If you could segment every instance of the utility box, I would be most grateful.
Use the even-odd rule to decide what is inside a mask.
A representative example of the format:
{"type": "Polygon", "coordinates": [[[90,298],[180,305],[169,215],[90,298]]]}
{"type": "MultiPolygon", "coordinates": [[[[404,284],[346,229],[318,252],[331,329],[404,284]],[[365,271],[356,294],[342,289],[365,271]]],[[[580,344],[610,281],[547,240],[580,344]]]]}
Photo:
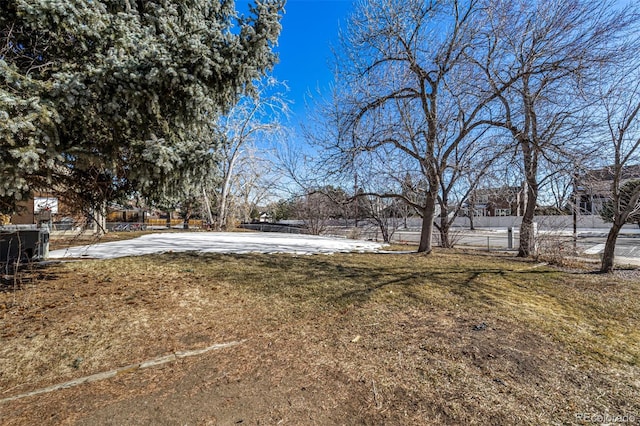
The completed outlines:
{"type": "Polygon", "coordinates": [[[48,227],[44,227],[37,229],[0,229],[0,262],[32,261],[33,260],[43,260],[47,258],[49,253],[49,231],[48,227]]]}

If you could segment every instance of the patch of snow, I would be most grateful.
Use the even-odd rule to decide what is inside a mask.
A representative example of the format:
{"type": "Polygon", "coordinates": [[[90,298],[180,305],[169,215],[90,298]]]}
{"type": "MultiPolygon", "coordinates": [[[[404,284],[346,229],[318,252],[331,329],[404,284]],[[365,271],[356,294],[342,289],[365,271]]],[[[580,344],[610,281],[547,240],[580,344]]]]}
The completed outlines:
{"type": "Polygon", "coordinates": [[[227,253],[275,253],[308,254],[330,254],[338,252],[372,252],[379,251],[383,244],[370,241],[354,240],[305,235],[296,235],[281,233],[225,233],[203,232],[186,232],[182,233],[164,233],[150,234],[129,240],[101,243],[50,251],[49,259],[78,258],[97,258],[102,259],[170,252],[227,253]]]}
{"type": "Polygon", "coordinates": [[[586,254],[597,254],[601,253],[604,249],[605,248],[605,244],[597,244],[586,250],[583,252],[586,254]]]}

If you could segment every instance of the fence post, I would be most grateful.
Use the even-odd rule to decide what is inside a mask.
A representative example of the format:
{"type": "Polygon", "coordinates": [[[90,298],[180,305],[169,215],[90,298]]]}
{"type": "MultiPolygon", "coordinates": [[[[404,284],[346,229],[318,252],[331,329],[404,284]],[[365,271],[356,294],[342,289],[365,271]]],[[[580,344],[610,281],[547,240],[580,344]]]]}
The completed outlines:
{"type": "Polygon", "coordinates": [[[508,249],[511,250],[513,249],[513,229],[512,227],[508,227],[507,234],[507,241],[508,249]]]}

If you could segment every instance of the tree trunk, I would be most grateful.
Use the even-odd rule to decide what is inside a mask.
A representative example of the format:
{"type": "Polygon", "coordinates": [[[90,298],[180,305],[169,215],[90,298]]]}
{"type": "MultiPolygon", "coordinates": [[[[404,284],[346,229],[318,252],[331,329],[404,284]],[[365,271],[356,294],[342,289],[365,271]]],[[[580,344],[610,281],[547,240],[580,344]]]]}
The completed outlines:
{"type": "Polygon", "coordinates": [[[184,217],[183,218],[183,229],[188,230],[189,228],[189,222],[191,215],[191,211],[189,208],[185,213],[184,217]]]}
{"type": "Polygon", "coordinates": [[[423,212],[423,217],[420,241],[418,252],[428,254],[432,252],[432,237],[435,215],[436,197],[428,193],[427,193],[424,211],[423,212]]]}
{"type": "Polygon", "coordinates": [[[523,153],[525,170],[526,190],[526,194],[525,209],[523,213],[522,222],[520,229],[520,244],[518,253],[518,257],[529,257],[535,253],[535,244],[536,244],[533,225],[538,192],[537,171],[537,153],[531,143],[526,140],[519,141],[523,153]]]}
{"type": "Polygon", "coordinates": [[[167,211],[167,216],[166,225],[167,229],[171,229],[171,211],[167,211]]]}
{"type": "Polygon", "coordinates": [[[615,220],[608,234],[604,250],[602,255],[602,259],[600,271],[607,273],[613,272],[614,267],[615,251],[616,242],[620,231],[624,223],[624,222],[621,223],[615,220]]]}
{"type": "Polygon", "coordinates": [[[446,248],[452,248],[452,242],[450,238],[450,233],[449,235],[450,227],[449,218],[446,216],[440,216],[440,224],[439,231],[440,235],[441,247],[446,248]]]}
{"type": "Polygon", "coordinates": [[[475,192],[472,192],[467,202],[468,203],[467,216],[469,219],[469,223],[470,229],[471,231],[475,230],[474,217],[475,219],[475,211],[476,199],[475,192]]]}
{"type": "Polygon", "coordinates": [[[95,212],[94,221],[95,219],[95,225],[96,235],[100,236],[100,237],[104,235],[107,231],[106,224],[106,210],[107,212],[106,202],[102,202],[96,207],[95,212]]]}
{"type": "Polygon", "coordinates": [[[217,230],[219,231],[226,230],[227,220],[227,202],[229,194],[230,180],[230,175],[226,175],[223,182],[220,200],[218,211],[218,219],[217,230]]]}
{"type": "Polygon", "coordinates": [[[383,240],[383,242],[388,244],[391,242],[390,239],[389,231],[388,226],[389,225],[384,222],[384,219],[380,219],[382,220],[378,220],[378,222],[379,228],[382,234],[383,240]]]}
{"type": "Polygon", "coordinates": [[[520,245],[518,255],[518,257],[529,257],[535,253],[535,238],[533,225],[535,214],[535,208],[537,201],[537,183],[533,182],[534,183],[528,183],[527,188],[528,195],[522,220],[522,224],[520,228],[520,245]]]}
{"type": "Polygon", "coordinates": [[[218,211],[218,218],[217,231],[226,230],[227,226],[228,203],[228,199],[231,187],[231,181],[235,165],[240,153],[240,150],[235,150],[228,160],[226,173],[224,173],[221,191],[221,196],[218,211]]]}
{"type": "Polygon", "coordinates": [[[203,185],[203,199],[205,204],[206,210],[208,217],[209,226],[213,225],[213,216],[212,214],[210,201],[206,191],[206,189],[203,185]]]}

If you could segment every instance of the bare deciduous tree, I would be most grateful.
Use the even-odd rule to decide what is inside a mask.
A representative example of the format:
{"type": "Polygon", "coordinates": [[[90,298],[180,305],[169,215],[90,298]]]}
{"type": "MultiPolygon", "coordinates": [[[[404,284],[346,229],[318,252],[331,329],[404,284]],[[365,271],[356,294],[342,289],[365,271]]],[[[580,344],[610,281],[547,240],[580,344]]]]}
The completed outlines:
{"type": "Polygon", "coordinates": [[[331,188],[324,188],[312,191],[301,197],[295,202],[295,214],[298,219],[303,221],[308,231],[313,235],[321,235],[327,228],[331,219],[341,214],[341,203],[336,203],[336,198],[335,189],[331,188]]]}
{"type": "Polygon", "coordinates": [[[258,138],[267,138],[283,131],[280,119],[287,113],[288,105],[284,96],[284,85],[272,78],[268,78],[256,85],[254,93],[241,99],[219,123],[220,128],[225,140],[221,148],[222,159],[221,164],[221,184],[217,196],[217,230],[225,229],[227,225],[230,193],[239,161],[246,152],[256,152],[249,147],[258,142],[258,138]]]}
{"type": "Polygon", "coordinates": [[[243,222],[248,222],[251,218],[251,212],[256,210],[261,206],[267,205],[269,200],[277,190],[277,185],[280,178],[279,174],[274,170],[274,166],[272,160],[264,157],[264,151],[248,148],[236,166],[236,172],[231,185],[231,196],[229,202],[227,222],[228,224],[230,217],[243,222]]]}
{"type": "MultiPolygon", "coordinates": [[[[409,172],[423,185],[417,192],[421,196],[411,199],[401,191],[377,195],[384,197],[401,198],[422,215],[422,231],[418,251],[428,253],[432,250],[432,236],[438,203],[448,205],[447,195],[439,191],[452,189],[459,174],[450,172],[460,165],[453,164],[467,148],[462,146],[465,141],[479,140],[487,123],[488,106],[498,95],[482,87],[481,79],[475,79],[478,70],[468,56],[477,54],[476,61],[484,63],[490,60],[491,51],[478,49],[482,40],[478,39],[484,18],[481,1],[372,0],[361,3],[351,22],[345,41],[345,57],[339,58],[341,65],[337,78],[341,86],[330,113],[339,129],[336,137],[323,147],[342,160],[341,169],[353,168],[359,158],[375,154],[385,164],[403,165],[386,172],[400,183],[409,172]]],[[[511,84],[508,79],[500,84],[503,90],[511,84]]]]}
{"type": "Polygon", "coordinates": [[[552,2],[544,2],[489,0],[487,11],[492,23],[487,28],[485,48],[495,52],[493,62],[478,63],[501,103],[501,111],[495,110],[494,115],[502,117],[492,122],[511,134],[520,153],[527,190],[526,204],[520,231],[519,256],[530,256],[534,251],[533,221],[540,188],[540,164],[546,160],[550,165],[571,153],[573,146],[583,135],[585,116],[582,112],[584,105],[577,105],[579,91],[595,66],[610,61],[616,49],[615,40],[623,35],[623,30],[636,18],[625,11],[616,11],[610,3],[593,0],[559,0],[552,2]],[[504,83],[510,82],[509,90],[504,90],[504,83]]]}

